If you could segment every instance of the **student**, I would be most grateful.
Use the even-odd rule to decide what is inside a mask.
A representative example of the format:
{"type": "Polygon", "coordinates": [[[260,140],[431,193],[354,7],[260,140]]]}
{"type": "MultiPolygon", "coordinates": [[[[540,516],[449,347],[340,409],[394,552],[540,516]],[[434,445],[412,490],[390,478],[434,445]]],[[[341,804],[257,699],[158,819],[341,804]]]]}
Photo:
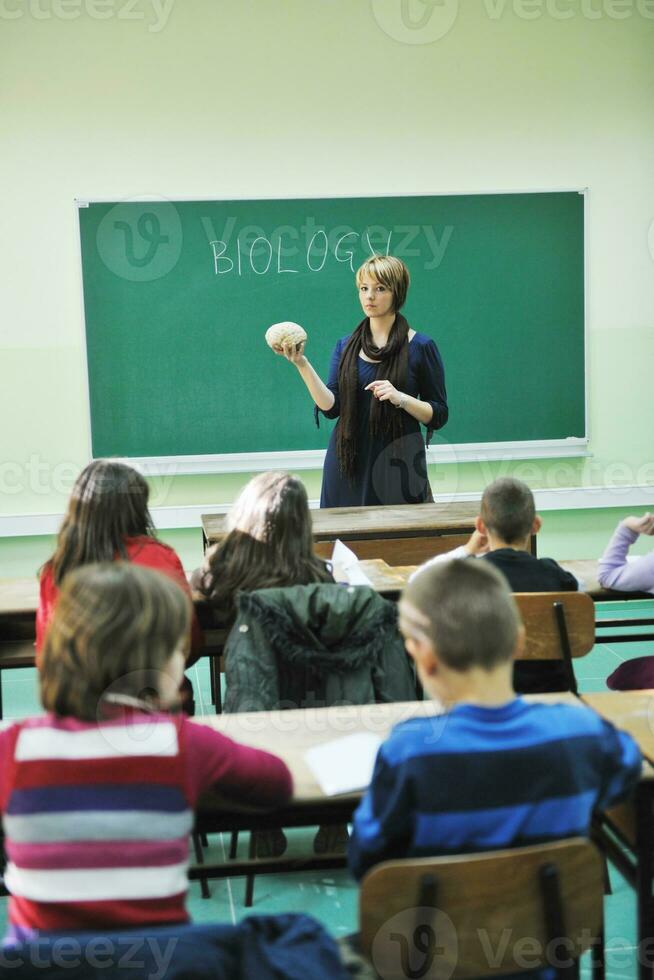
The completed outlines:
{"type": "Polygon", "coordinates": [[[483,557],[501,571],[509,582],[513,592],[551,591],[578,591],[579,581],[550,558],[537,558],[530,553],[531,536],[537,534],[542,526],[542,519],[536,513],[533,495],[527,484],[512,478],[499,478],[490,484],[483,493],[480,513],[476,520],[476,529],[466,544],[433,558],[422,567],[454,558],[483,557]]]}
{"type": "Polygon", "coordinates": [[[639,534],[654,535],[654,515],[648,512],[642,517],[630,516],[620,522],[598,564],[598,578],[601,585],[606,588],[630,592],[647,592],[654,593],[654,550],[646,555],[628,561],[627,556],[630,547],[638,538],[639,534]]]}
{"type": "MultiPolygon", "coordinates": [[[[536,514],[533,494],[527,485],[513,478],[499,478],[489,485],[482,496],[480,515],[476,518],[476,528],[467,544],[432,559],[413,575],[420,574],[423,568],[454,558],[482,557],[500,571],[508,581],[513,592],[577,591],[581,585],[575,576],[561,568],[552,558],[537,558],[530,553],[531,534],[537,534],[542,525],[542,519],[536,514]]],[[[514,685],[520,693],[537,693],[569,689],[568,677],[562,661],[530,660],[517,662],[514,666],[514,685]]]]}
{"type": "MultiPolygon", "coordinates": [[[[232,507],[227,520],[228,535],[207,552],[203,566],[194,573],[191,580],[193,588],[208,598],[213,607],[216,625],[232,626],[237,616],[236,596],[238,592],[252,592],[256,590],[335,582],[328,565],[314,554],[312,522],[305,487],[297,478],[282,472],[264,472],[253,478],[243,489],[232,507]]],[[[269,658],[251,658],[256,673],[248,673],[249,662],[240,664],[238,649],[229,658],[228,672],[232,678],[225,707],[227,711],[239,710],[238,703],[242,698],[250,700],[270,676],[269,658]],[[244,675],[252,685],[252,692],[234,680],[237,675],[241,681],[244,675]]],[[[287,842],[281,828],[256,833],[256,852],[258,857],[280,856],[286,850],[287,842]]],[[[321,827],[316,847],[321,848],[324,842],[334,840],[337,847],[347,838],[346,830],[340,827],[334,835],[321,827]]]]}
{"type": "Polygon", "coordinates": [[[18,722],[0,732],[0,804],[4,823],[10,934],[24,939],[41,930],[90,930],[163,925],[188,921],[184,898],[187,890],[188,838],[193,826],[193,809],[201,793],[213,786],[233,803],[272,808],[289,800],[293,783],[284,762],[267,752],[246,748],[215,731],[169,711],[183,673],[191,610],[189,598],[169,577],[131,563],[111,562],[81,566],[67,575],[44,644],[39,681],[45,716],[18,722]]]}
{"type": "Polygon", "coordinates": [[[334,581],[330,569],[314,552],[312,523],[306,491],[303,484],[293,476],[280,472],[264,472],[255,477],[242,489],[227,518],[228,535],[207,552],[203,566],[192,575],[192,586],[212,602],[217,623],[230,625],[236,616],[235,596],[238,591],[250,592],[258,589],[291,586],[334,581]]]}
{"type": "MultiPolygon", "coordinates": [[[[73,488],[65,517],[58,535],[54,553],[41,569],[39,602],[36,618],[36,635],[37,667],[40,663],[44,639],[57,602],[60,587],[66,574],[76,568],[89,563],[121,559],[162,571],[176,581],[190,596],[190,589],[179,557],[172,548],[157,539],[148,506],[149,488],[144,478],[132,468],[116,460],[102,459],[91,463],[80,474],[73,488]]],[[[193,612],[190,639],[190,653],[186,666],[195,662],[204,642],[197,618],[193,612]]],[[[187,694],[192,701],[192,689],[187,681],[187,694]]]]}
{"type": "Polygon", "coordinates": [[[511,683],[512,658],[524,645],[524,630],[513,598],[503,577],[485,562],[452,562],[429,568],[407,585],[400,604],[400,627],[426,692],[447,706],[446,715],[412,719],[397,726],[379,751],[371,785],[355,814],[349,854],[350,869],[358,879],[373,865],[388,859],[453,854],[522,846],[589,833],[592,811],[609,807],[629,793],[639,778],[642,757],[635,742],[588,709],[571,705],[528,703],[515,695],[511,683]]]}

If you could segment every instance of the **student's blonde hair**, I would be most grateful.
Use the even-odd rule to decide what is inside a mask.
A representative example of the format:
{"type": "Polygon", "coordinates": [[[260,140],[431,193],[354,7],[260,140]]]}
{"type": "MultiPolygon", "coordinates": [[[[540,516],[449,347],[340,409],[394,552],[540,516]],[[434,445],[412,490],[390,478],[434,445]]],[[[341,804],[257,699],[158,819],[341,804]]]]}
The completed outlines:
{"type": "Polygon", "coordinates": [[[60,716],[70,716],[85,721],[97,720],[103,713],[103,698],[108,692],[143,699],[143,678],[156,679],[177,649],[187,642],[190,623],[190,600],[178,585],[162,573],[126,562],[115,561],[85,565],[68,573],[64,580],[44,646],[39,679],[43,708],[60,716]]]}
{"type": "Polygon", "coordinates": [[[356,272],[355,279],[357,287],[360,287],[362,280],[364,276],[375,280],[390,289],[393,295],[393,307],[395,312],[399,311],[405,302],[410,282],[409,270],[402,260],[393,256],[376,254],[367,259],[356,272]]]}
{"type": "Polygon", "coordinates": [[[521,622],[516,604],[505,577],[488,563],[473,559],[454,559],[447,562],[426,567],[407,586],[403,593],[402,602],[408,604],[408,617],[411,631],[429,641],[445,665],[454,671],[463,672],[474,667],[490,670],[502,663],[510,661],[516,646],[521,622]],[[416,611],[417,617],[412,615],[412,609],[416,611]]]}
{"type": "Polygon", "coordinates": [[[283,472],[265,472],[257,475],[242,489],[227,518],[227,535],[207,555],[200,589],[223,614],[233,611],[237,591],[249,592],[258,589],[334,581],[325,563],[314,552],[313,528],[306,490],[300,479],[283,472]]]}

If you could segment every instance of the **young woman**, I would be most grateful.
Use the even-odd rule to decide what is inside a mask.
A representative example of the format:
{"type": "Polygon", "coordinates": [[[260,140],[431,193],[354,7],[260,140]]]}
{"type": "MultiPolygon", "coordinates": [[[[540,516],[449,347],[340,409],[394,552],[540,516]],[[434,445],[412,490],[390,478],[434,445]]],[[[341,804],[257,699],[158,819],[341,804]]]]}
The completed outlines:
{"type": "Polygon", "coordinates": [[[427,428],[427,445],[433,430],[442,428],[448,417],[443,364],[434,340],[412,329],[400,312],[406,298],[410,281],[408,269],[398,257],[375,255],[365,262],[356,273],[356,283],[364,317],[352,334],[338,341],[332,357],[326,386],[304,355],[304,343],[297,350],[289,345],[282,353],[296,366],[316,405],[316,422],[319,410],[329,419],[339,418],[331,437],[324,465],[321,507],[416,503],[432,500],[427,473],[425,446],[419,425],[427,428]]]}
{"type": "MultiPolygon", "coordinates": [[[[76,568],[89,563],[121,559],[162,571],[176,581],[190,596],[190,589],[179,557],[171,547],[157,540],[148,507],[149,487],[144,478],[131,467],[111,459],[101,459],[93,462],[84,469],[75,483],[53,555],[42,568],[40,579],[40,597],[36,620],[37,666],[47,629],[57,602],[59,590],[66,574],[76,568]]],[[[192,665],[203,645],[203,636],[194,613],[191,628],[190,655],[186,666],[192,665]]]]}
{"type": "Polygon", "coordinates": [[[289,474],[278,472],[265,472],[255,477],[246,485],[233,505],[227,520],[228,535],[206,553],[204,565],[192,575],[192,586],[211,600],[218,622],[227,624],[234,620],[235,612],[235,592],[333,581],[333,577],[326,563],[314,555],[311,517],[305,488],[299,480],[289,474]]]}
{"type": "Polygon", "coordinates": [[[186,922],[188,840],[193,824],[193,809],[200,794],[213,785],[234,803],[270,807],[286,803],[292,792],[291,776],[283,761],[268,753],[241,746],[215,731],[166,710],[175,699],[183,671],[191,610],[189,598],[169,577],[133,563],[85,564],[66,575],[44,644],[40,674],[41,700],[47,715],[12,724],[0,733],[0,805],[4,825],[10,933],[16,939],[26,939],[41,931],[134,928],[186,922]]]}

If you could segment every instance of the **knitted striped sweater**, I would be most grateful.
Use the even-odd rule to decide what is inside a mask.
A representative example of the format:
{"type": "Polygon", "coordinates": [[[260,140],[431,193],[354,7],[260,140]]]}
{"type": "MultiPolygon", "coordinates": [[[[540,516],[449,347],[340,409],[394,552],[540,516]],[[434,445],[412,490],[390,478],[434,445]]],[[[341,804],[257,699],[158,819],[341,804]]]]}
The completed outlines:
{"type": "Polygon", "coordinates": [[[15,724],[0,733],[0,804],[3,816],[7,865],[5,881],[10,893],[9,920],[14,933],[27,934],[37,930],[88,929],[186,922],[185,895],[187,889],[188,845],[195,805],[201,792],[215,785],[231,802],[272,807],[286,802],[292,791],[291,775],[283,762],[269,753],[244,747],[208,727],[166,714],[121,711],[115,719],[97,724],[49,715],[15,724]]]}

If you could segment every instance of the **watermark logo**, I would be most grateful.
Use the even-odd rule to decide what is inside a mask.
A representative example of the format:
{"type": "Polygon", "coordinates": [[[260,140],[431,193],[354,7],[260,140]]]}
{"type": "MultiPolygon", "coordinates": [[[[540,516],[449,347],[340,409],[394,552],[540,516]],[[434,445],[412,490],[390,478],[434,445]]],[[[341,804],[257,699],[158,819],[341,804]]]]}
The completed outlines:
{"type": "Polygon", "coordinates": [[[382,30],[391,38],[404,44],[419,45],[429,44],[441,39],[447,35],[455,24],[458,14],[458,0],[372,0],[372,8],[375,19],[382,30]]]}
{"type": "Polygon", "coordinates": [[[54,19],[64,21],[74,21],[84,16],[97,21],[114,20],[147,23],[148,33],[159,33],[165,28],[171,13],[174,0],[0,0],[0,20],[17,20],[28,17],[38,21],[54,19]]]}
{"type": "Polygon", "coordinates": [[[96,242],[99,255],[107,268],[120,278],[137,282],[146,282],[162,278],[174,268],[180,258],[183,241],[182,227],[178,211],[172,203],[163,199],[155,202],[137,199],[117,203],[103,218],[98,228],[96,242]]]}
{"type": "MultiPolygon", "coordinates": [[[[379,501],[414,503],[423,502],[430,495],[424,447],[422,436],[411,433],[394,440],[379,452],[372,467],[371,480],[373,490],[379,501]]],[[[394,408],[393,411],[402,411],[394,408]]]]}
{"type": "Polygon", "coordinates": [[[648,245],[650,256],[654,262],[654,219],[650,224],[648,231],[648,245]]]}
{"type": "Polygon", "coordinates": [[[384,922],[374,938],[371,951],[371,959],[376,971],[383,980],[424,980],[436,977],[440,980],[447,980],[453,974],[458,958],[458,938],[454,924],[446,912],[427,906],[403,910],[384,922]]]}

